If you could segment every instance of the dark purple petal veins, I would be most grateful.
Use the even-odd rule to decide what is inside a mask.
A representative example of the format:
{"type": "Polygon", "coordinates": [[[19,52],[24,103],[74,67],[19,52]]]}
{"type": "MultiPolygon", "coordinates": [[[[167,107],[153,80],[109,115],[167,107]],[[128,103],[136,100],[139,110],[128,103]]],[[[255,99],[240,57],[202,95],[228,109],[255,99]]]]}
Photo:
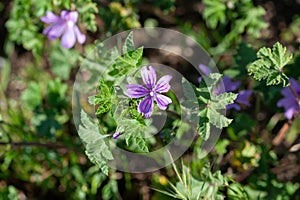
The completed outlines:
{"type": "Polygon", "coordinates": [[[154,90],[157,92],[163,93],[168,92],[170,88],[170,84],[169,83],[172,78],[172,76],[170,75],[166,75],[162,77],[158,80],[158,81],[156,85],[154,90]]]}
{"type": "Polygon", "coordinates": [[[154,102],[153,103],[153,98],[150,96],[147,97],[140,102],[138,106],[138,112],[142,113],[145,117],[146,118],[150,118],[152,114],[153,110],[154,102]]]}
{"type": "Polygon", "coordinates": [[[167,108],[168,104],[172,103],[172,100],[168,97],[161,94],[155,94],[155,99],[159,108],[162,110],[165,110],[167,108]]]}
{"type": "Polygon", "coordinates": [[[149,66],[149,70],[148,71],[147,66],[143,66],[141,70],[141,74],[144,84],[151,90],[153,89],[156,82],[156,74],[155,69],[151,66],[149,66]]]}
{"type": "Polygon", "coordinates": [[[127,86],[126,84],[127,91],[124,93],[131,98],[140,98],[145,96],[149,94],[150,92],[149,90],[142,86],[138,84],[128,84],[127,86]]]}

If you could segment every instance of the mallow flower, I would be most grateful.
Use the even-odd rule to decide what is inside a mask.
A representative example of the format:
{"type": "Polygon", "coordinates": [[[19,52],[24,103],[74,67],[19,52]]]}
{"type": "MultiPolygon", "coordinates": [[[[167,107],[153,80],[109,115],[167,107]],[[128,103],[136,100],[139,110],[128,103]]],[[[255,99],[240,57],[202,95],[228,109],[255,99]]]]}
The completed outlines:
{"type": "Polygon", "coordinates": [[[113,138],[116,139],[121,135],[121,133],[117,131],[117,133],[116,131],[113,135],[113,138]]]}
{"type": "Polygon", "coordinates": [[[165,75],[159,79],[156,84],[156,82],[157,78],[155,69],[151,66],[149,66],[149,70],[145,65],[141,70],[141,74],[144,85],[134,84],[128,84],[124,87],[127,89],[125,93],[128,97],[133,98],[140,98],[145,97],[144,99],[139,102],[138,108],[138,112],[144,114],[142,115],[146,118],[150,118],[152,114],[154,106],[154,101],[156,102],[158,107],[162,110],[165,110],[170,103],[172,103],[172,100],[168,97],[160,93],[165,93],[169,91],[170,87],[169,83],[173,76],[169,75],[165,75]]]}
{"type": "Polygon", "coordinates": [[[76,25],[78,18],[78,12],[76,11],[72,11],[62,10],[60,16],[55,15],[55,14],[50,11],[47,11],[46,16],[42,16],[40,19],[45,23],[50,25],[49,26],[43,30],[43,34],[48,36],[48,39],[52,40],[61,37],[61,43],[64,48],[70,48],[74,46],[77,39],[80,44],[84,43],[86,39],[85,35],[81,33],[77,25],[76,25]]]}
{"type": "MultiPolygon", "coordinates": [[[[220,87],[215,87],[213,93],[217,95],[218,95],[225,92],[235,92],[240,87],[241,83],[240,81],[231,81],[233,80],[229,77],[225,75],[222,79],[224,85],[224,89],[222,91],[220,87]]],[[[249,99],[250,95],[251,97],[252,91],[250,90],[242,90],[238,92],[238,95],[233,104],[231,104],[227,105],[226,109],[234,109],[239,110],[241,109],[239,104],[250,106],[249,99]]],[[[207,65],[200,64],[199,67],[200,71],[206,76],[207,76],[212,72],[211,69],[206,66],[207,65]]],[[[201,76],[198,80],[201,81],[203,81],[202,80],[201,76]]]]}
{"type": "Polygon", "coordinates": [[[277,106],[280,107],[284,107],[285,111],[285,117],[288,119],[292,119],[294,115],[299,114],[300,112],[300,84],[298,84],[296,80],[292,78],[290,78],[290,86],[285,88],[281,90],[281,93],[284,97],[277,102],[277,106]]]}

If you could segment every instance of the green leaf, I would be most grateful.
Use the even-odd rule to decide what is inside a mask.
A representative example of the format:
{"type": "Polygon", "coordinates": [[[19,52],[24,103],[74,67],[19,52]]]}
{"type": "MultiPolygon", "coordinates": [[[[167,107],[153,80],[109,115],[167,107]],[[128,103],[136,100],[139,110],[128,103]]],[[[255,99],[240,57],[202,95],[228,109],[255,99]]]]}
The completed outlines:
{"type": "Polygon", "coordinates": [[[253,75],[254,79],[259,80],[257,81],[266,80],[268,86],[269,85],[277,85],[281,84],[285,87],[289,84],[289,80],[287,76],[284,74],[283,69],[289,62],[292,58],[292,54],[288,53],[285,48],[281,44],[277,42],[278,43],[275,43],[272,50],[269,48],[264,47],[259,50],[257,54],[258,60],[254,61],[250,66],[248,69],[249,75],[253,75]]]}
{"type": "Polygon", "coordinates": [[[204,81],[201,82],[199,88],[196,89],[198,93],[197,95],[199,99],[198,104],[199,102],[200,110],[198,114],[200,118],[199,122],[198,133],[204,140],[208,139],[210,135],[211,125],[221,129],[228,126],[233,120],[227,118],[219,112],[227,108],[226,106],[233,103],[237,96],[237,94],[231,93],[224,93],[217,95],[213,94],[214,88],[219,87],[219,83],[221,79],[222,75],[217,73],[212,73],[208,77],[204,77],[204,81]]]}
{"type": "Polygon", "coordinates": [[[2,91],[5,91],[8,85],[9,80],[10,78],[11,66],[9,61],[1,57],[0,58],[0,78],[1,86],[0,86],[2,91]]]}
{"type": "Polygon", "coordinates": [[[49,81],[47,85],[46,96],[46,100],[49,105],[53,110],[56,109],[61,109],[67,107],[67,103],[66,94],[68,88],[67,84],[61,82],[61,80],[57,78],[57,79],[49,81]]]}
{"type": "Polygon", "coordinates": [[[217,73],[212,73],[207,77],[203,77],[204,81],[201,81],[200,84],[199,89],[196,89],[200,92],[210,92],[208,93],[212,94],[213,90],[216,86],[219,81],[221,80],[222,76],[221,74],[217,73]]]}
{"type": "Polygon", "coordinates": [[[208,115],[208,109],[206,108],[202,110],[199,113],[200,120],[199,122],[198,133],[204,140],[207,140],[209,138],[210,134],[210,129],[211,131],[210,126],[209,119],[207,115],[208,115]]]}
{"type": "Polygon", "coordinates": [[[219,95],[212,95],[210,104],[210,108],[212,108],[216,110],[223,109],[225,109],[227,105],[234,103],[234,100],[237,98],[238,94],[236,94],[229,92],[231,93],[223,93],[219,95]]]}
{"type": "Polygon", "coordinates": [[[55,137],[55,135],[57,131],[62,129],[62,125],[56,120],[54,115],[39,114],[35,114],[31,119],[31,124],[35,126],[37,134],[39,134],[40,136],[49,137],[47,138],[55,137]]]}
{"type": "Polygon", "coordinates": [[[98,90],[98,94],[97,94],[94,96],[89,97],[89,100],[90,104],[98,106],[96,113],[97,115],[105,113],[110,111],[115,100],[114,101],[115,95],[112,93],[114,93],[114,89],[111,85],[111,88],[106,81],[102,79],[99,82],[98,90]]]}
{"type": "Polygon", "coordinates": [[[237,51],[234,57],[235,62],[237,66],[238,70],[242,76],[247,76],[247,70],[246,66],[250,63],[251,63],[257,59],[256,52],[252,46],[251,45],[244,42],[243,42],[238,45],[237,51]]]}
{"type": "Polygon", "coordinates": [[[125,54],[131,51],[134,51],[135,49],[133,39],[133,32],[131,31],[127,37],[125,41],[125,43],[123,47],[123,54],[125,54]]]}
{"type": "Polygon", "coordinates": [[[51,69],[55,75],[56,75],[62,79],[64,80],[68,79],[72,68],[76,67],[76,64],[79,58],[79,53],[76,51],[72,49],[66,49],[62,48],[60,44],[57,43],[51,50],[50,59],[51,69]]]}
{"type": "Polygon", "coordinates": [[[102,135],[99,130],[98,125],[88,117],[87,113],[83,111],[81,111],[81,119],[82,125],[79,126],[79,130],[78,133],[85,146],[86,150],[85,152],[88,157],[91,161],[92,162],[98,165],[104,174],[108,175],[108,171],[109,169],[107,165],[108,160],[113,160],[113,156],[110,149],[108,138],[107,140],[108,135],[102,135]]]}
{"type": "Polygon", "coordinates": [[[209,107],[207,114],[207,118],[208,117],[210,123],[218,128],[222,129],[223,127],[227,127],[232,121],[232,119],[229,119],[224,116],[218,112],[214,109],[210,109],[209,107]]]}
{"type": "Polygon", "coordinates": [[[204,13],[203,11],[203,16],[207,24],[210,28],[214,29],[217,27],[218,23],[223,24],[225,24],[226,20],[226,4],[221,0],[213,0],[215,1],[208,0],[204,0],[203,2],[205,6],[204,13]]]}
{"type": "Polygon", "coordinates": [[[74,3],[79,13],[79,15],[81,19],[85,24],[88,30],[94,32],[97,30],[96,19],[96,15],[94,15],[98,13],[98,8],[96,3],[91,0],[86,0],[82,1],[73,1],[72,4],[74,3]]]}
{"type": "MultiPolygon", "coordinates": [[[[155,127],[151,124],[152,120],[150,119],[132,119],[130,115],[130,108],[127,109],[123,110],[121,114],[116,110],[113,116],[115,120],[118,127],[118,130],[124,135],[126,144],[129,148],[130,150],[138,152],[147,152],[149,151],[147,142],[146,138],[147,138],[151,135],[153,135],[157,131],[155,127]]],[[[128,104],[128,102],[119,102],[119,104],[128,104]]],[[[133,108],[131,109],[135,109],[137,108],[133,108]]],[[[127,101],[129,100],[124,100],[127,101]]]]}
{"type": "Polygon", "coordinates": [[[216,144],[215,148],[218,154],[224,154],[228,151],[226,149],[229,144],[230,144],[229,140],[225,139],[221,139],[223,140],[219,140],[216,144]]]}
{"type": "Polygon", "coordinates": [[[119,77],[125,74],[132,69],[140,66],[142,62],[143,47],[141,47],[137,49],[136,50],[125,53],[123,56],[118,57],[112,65],[115,70],[113,70],[110,74],[110,75],[114,75],[118,77],[119,77]]]}
{"type": "Polygon", "coordinates": [[[126,145],[129,147],[131,147],[131,149],[140,152],[149,152],[149,151],[146,140],[144,138],[147,132],[149,133],[149,131],[152,132],[151,128],[146,125],[142,124],[138,121],[134,119],[122,119],[119,121],[117,121],[118,126],[123,128],[123,133],[125,136],[126,145]]]}
{"type": "Polygon", "coordinates": [[[34,82],[30,82],[28,88],[23,92],[21,96],[21,100],[25,102],[31,109],[35,109],[37,107],[41,105],[42,101],[42,89],[40,84],[34,82]]]}

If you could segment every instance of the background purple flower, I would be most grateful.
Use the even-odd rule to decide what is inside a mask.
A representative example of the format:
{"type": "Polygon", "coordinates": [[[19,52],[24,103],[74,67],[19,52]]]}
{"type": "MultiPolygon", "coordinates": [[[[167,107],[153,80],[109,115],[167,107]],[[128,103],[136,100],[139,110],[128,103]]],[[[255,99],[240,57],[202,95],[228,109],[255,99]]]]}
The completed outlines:
{"type": "Polygon", "coordinates": [[[300,93],[300,86],[295,79],[291,78],[290,79],[290,83],[291,83],[290,87],[295,91],[295,94],[292,93],[291,88],[287,87],[281,90],[281,94],[285,97],[278,101],[277,106],[280,107],[284,107],[285,111],[285,117],[288,119],[292,119],[293,116],[299,113],[300,113],[300,107],[299,103],[300,93]],[[298,97],[295,96],[297,95],[298,97]]]}
{"type": "MultiPolygon", "coordinates": [[[[235,92],[240,87],[241,83],[240,81],[231,81],[233,80],[229,77],[225,75],[224,75],[222,79],[224,86],[224,88],[222,88],[222,85],[217,85],[219,86],[215,87],[213,92],[214,94],[218,95],[225,92],[235,92]]],[[[252,91],[250,90],[242,90],[238,92],[238,95],[236,99],[233,104],[231,104],[227,105],[227,109],[234,109],[239,110],[241,109],[239,104],[250,106],[249,99],[250,95],[251,97],[252,91]]],[[[208,76],[212,71],[210,68],[202,64],[200,64],[199,67],[200,71],[205,75],[208,76]]]]}
{"type": "Polygon", "coordinates": [[[116,132],[113,134],[113,138],[116,139],[120,136],[121,133],[120,132],[116,132]]]}
{"type": "Polygon", "coordinates": [[[74,46],[77,38],[78,42],[82,45],[84,43],[86,39],[85,35],[81,33],[77,25],[76,25],[78,18],[78,12],[76,11],[70,11],[63,10],[61,13],[60,17],[56,15],[50,11],[47,11],[46,16],[42,16],[41,19],[44,23],[51,25],[44,29],[43,34],[48,35],[48,39],[52,40],[61,37],[61,43],[64,48],[70,48],[74,46]]]}
{"type": "Polygon", "coordinates": [[[166,75],[162,77],[156,82],[156,74],[155,69],[151,66],[149,66],[149,71],[145,65],[141,70],[141,75],[144,83],[146,87],[143,86],[138,84],[130,84],[126,85],[127,91],[124,93],[131,98],[137,98],[146,97],[139,103],[138,108],[138,112],[142,113],[145,117],[146,118],[150,118],[152,114],[153,110],[154,102],[155,100],[158,106],[161,110],[165,110],[170,103],[172,103],[172,100],[168,97],[161,94],[162,93],[168,92],[170,88],[170,84],[169,83],[172,78],[172,76],[170,75],[166,75]]]}

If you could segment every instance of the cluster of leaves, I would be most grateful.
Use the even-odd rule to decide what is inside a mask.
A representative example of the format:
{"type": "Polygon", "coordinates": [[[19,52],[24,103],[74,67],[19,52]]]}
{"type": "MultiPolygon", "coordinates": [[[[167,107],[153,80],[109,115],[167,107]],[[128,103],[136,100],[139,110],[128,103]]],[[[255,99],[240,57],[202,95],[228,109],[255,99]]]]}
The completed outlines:
{"type": "Polygon", "coordinates": [[[130,4],[126,4],[125,6],[118,2],[111,2],[108,7],[102,7],[99,9],[101,17],[104,21],[107,26],[106,27],[108,32],[111,33],[115,33],[118,31],[122,30],[126,30],[134,28],[139,28],[141,25],[139,21],[138,20],[138,16],[134,10],[134,9],[130,4]]]}
{"type": "Polygon", "coordinates": [[[212,125],[220,129],[228,126],[232,121],[222,114],[225,110],[227,105],[232,104],[238,95],[230,92],[217,95],[213,92],[216,87],[222,86],[222,82],[220,82],[222,75],[217,73],[211,73],[205,80],[200,82],[200,86],[192,91],[189,89],[188,84],[185,80],[183,83],[183,87],[185,88],[185,96],[190,96],[190,94],[195,93],[198,99],[198,102],[187,102],[186,106],[191,108],[195,108],[200,107],[192,112],[200,117],[198,130],[198,134],[205,140],[209,138],[211,130],[212,125]]]}
{"type": "MultiPolygon", "coordinates": [[[[126,74],[129,71],[141,66],[143,48],[141,47],[135,50],[132,31],[126,38],[122,51],[123,55],[116,56],[113,62],[109,63],[108,71],[105,76],[109,76],[111,81],[107,81],[101,78],[98,84],[98,90],[96,95],[89,97],[89,101],[92,105],[97,106],[96,114],[97,114],[100,120],[105,116],[111,118],[117,125],[115,131],[120,131],[125,137],[125,143],[129,149],[139,152],[148,152],[147,143],[144,138],[144,135],[154,130],[148,127],[150,122],[142,118],[140,113],[137,112],[136,106],[130,106],[124,110],[120,111],[117,105],[130,105],[128,98],[124,98],[120,97],[118,100],[114,85],[118,80],[118,78],[123,79],[122,76],[126,74]]],[[[79,129],[79,135],[84,142],[86,147],[86,153],[92,162],[97,163],[104,173],[108,175],[107,161],[113,159],[112,154],[108,154],[109,150],[109,142],[105,141],[109,134],[105,132],[98,132],[99,126],[103,126],[103,124],[86,123],[88,122],[86,114],[81,114],[81,120],[83,124],[79,129]],[[99,146],[104,145],[106,151],[100,148],[95,148],[99,146]]],[[[133,105],[137,102],[132,102],[133,105]]],[[[115,55],[114,53],[109,55],[115,55]]]]}
{"type": "Polygon", "coordinates": [[[205,10],[204,8],[203,17],[208,27],[212,29],[222,29],[227,30],[226,27],[230,26],[230,32],[226,31],[225,37],[222,35],[221,39],[216,47],[210,51],[218,53],[225,51],[232,43],[241,41],[241,35],[245,33],[256,38],[260,37],[261,33],[260,34],[261,30],[267,27],[267,23],[263,21],[263,17],[266,12],[263,7],[259,6],[254,6],[253,0],[241,0],[243,1],[235,0],[228,1],[220,0],[216,0],[212,1],[208,0],[204,0],[205,10]]]}
{"type": "Polygon", "coordinates": [[[51,8],[51,4],[48,0],[38,1],[31,1],[16,0],[14,3],[13,8],[10,14],[10,17],[6,24],[9,34],[9,40],[13,41],[20,45],[23,45],[25,49],[29,50],[33,50],[34,54],[40,55],[42,50],[42,45],[43,35],[39,34],[40,28],[38,25],[40,20],[39,17],[41,17],[47,10],[51,8]]]}
{"type": "Polygon", "coordinates": [[[86,150],[86,154],[90,160],[94,163],[98,165],[104,174],[108,175],[109,170],[107,165],[107,161],[112,160],[113,160],[113,156],[110,149],[109,145],[109,141],[106,139],[109,135],[103,135],[100,130],[97,124],[98,123],[93,122],[83,110],[81,113],[81,119],[82,125],[79,126],[79,128],[78,133],[80,137],[85,145],[86,150]]]}
{"type": "Polygon", "coordinates": [[[155,189],[158,191],[173,198],[185,200],[190,199],[200,200],[201,199],[223,199],[226,197],[231,198],[248,199],[247,193],[243,190],[241,186],[235,182],[230,178],[221,174],[221,171],[211,172],[209,162],[205,162],[203,166],[198,170],[197,176],[192,172],[190,168],[182,164],[182,173],[180,174],[178,169],[174,163],[173,167],[179,180],[174,184],[169,181],[169,185],[171,188],[171,193],[165,190],[155,189]]]}
{"type": "Polygon", "coordinates": [[[283,47],[280,43],[276,42],[278,43],[274,44],[273,49],[268,48],[264,47],[260,49],[257,53],[258,60],[257,60],[250,65],[248,69],[250,75],[253,75],[253,78],[259,81],[264,80],[266,80],[266,84],[269,85],[277,85],[282,84],[285,88],[289,83],[289,78],[284,74],[283,69],[291,60],[292,58],[292,54],[291,54],[286,51],[286,47],[283,47]]]}
{"type": "Polygon", "coordinates": [[[45,37],[41,34],[42,28],[43,23],[40,21],[40,17],[45,15],[46,11],[51,11],[55,12],[57,8],[69,10],[73,8],[78,8],[78,12],[80,13],[81,21],[83,21],[86,26],[88,30],[95,32],[97,28],[96,25],[95,15],[98,11],[97,6],[92,0],[82,0],[72,3],[68,0],[69,1],[59,1],[37,0],[30,1],[28,0],[16,0],[13,2],[13,6],[9,19],[6,24],[7,29],[9,33],[9,40],[19,45],[23,45],[24,48],[28,50],[32,50],[36,56],[41,56],[45,37]]]}
{"type": "MultiPolygon", "coordinates": [[[[233,50],[242,39],[233,58],[229,55],[221,56],[219,64],[226,74],[243,82],[241,88],[254,88],[254,94],[251,99],[253,109],[242,112],[231,111],[229,114],[233,121],[223,115],[224,108],[237,96],[231,93],[219,95],[212,94],[211,88],[218,86],[219,74],[213,74],[201,85],[190,92],[199,96],[198,102],[187,102],[187,109],[200,106],[201,110],[192,113],[191,118],[200,119],[198,132],[203,140],[208,138],[211,127],[221,128],[229,126],[209,157],[225,172],[228,166],[233,176],[242,181],[243,189],[228,177],[221,175],[220,171],[214,172],[207,163],[203,166],[192,164],[191,168],[183,166],[182,175],[178,177],[179,181],[172,179],[172,171],[167,168],[166,173],[170,175],[171,198],[230,199],[297,199],[299,195],[299,175],[297,178],[298,161],[288,160],[297,156],[297,142],[299,138],[299,117],[286,122],[283,118],[280,110],[275,108],[280,95],[280,85],[288,86],[288,77],[299,78],[299,55],[295,52],[295,59],[277,42],[272,49],[264,47],[257,52],[250,44],[255,44],[255,48],[260,47],[262,41],[253,39],[261,36],[261,32],[268,24],[262,19],[265,13],[261,3],[248,0],[204,0],[198,4],[204,3],[203,16],[204,22],[193,17],[182,23],[186,16],[185,9],[193,16],[198,16],[198,5],[190,9],[189,5],[197,5],[192,1],[188,4],[173,0],[154,0],[150,2],[141,0],[109,1],[81,0],[77,1],[47,0],[15,0],[10,3],[11,10],[6,8],[7,1],[0,2],[0,12],[6,13],[3,17],[10,16],[6,24],[7,34],[5,55],[11,55],[13,50],[21,58],[12,60],[12,71],[9,60],[0,58],[0,137],[1,141],[0,166],[1,178],[0,199],[16,199],[25,197],[75,199],[118,199],[118,192],[123,181],[118,182],[114,171],[108,169],[107,164],[112,158],[111,149],[115,143],[110,137],[114,131],[119,130],[124,132],[116,143],[134,152],[146,152],[151,150],[149,141],[142,139],[149,129],[151,121],[143,119],[136,109],[137,101],[118,98],[129,107],[121,111],[116,105],[117,89],[113,87],[116,81],[123,81],[123,75],[136,69],[142,62],[143,49],[135,49],[130,34],[121,55],[115,47],[109,50],[97,44],[96,59],[87,56],[82,64],[91,72],[92,76],[90,80],[83,84],[84,89],[95,90],[94,84],[98,84],[98,92],[95,97],[90,97],[90,103],[96,106],[98,120],[94,121],[82,111],[82,124],[80,128],[80,137],[84,143],[87,155],[98,167],[88,162],[82,153],[81,144],[70,121],[71,110],[68,97],[71,86],[70,75],[72,68],[76,66],[79,56],[78,51],[62,49],[58,43],[52,41],[51,46],[45,45],[46,37],[40,35],[44,26],[39,19],[48,9],[57,12],[64,9],[79,11],[80,30],[86,29],[93,32],[100,28],[100,37],[108,36],[125,29],[136,28],[147,22],[147,17],[154,17],[155,24],[177,27],[187,34],[192,36],[214,55],[219,54],[225,50],[233,50]],[[23,63],[23,56],[31,50],[35,56],[30,63],[23,63]],[[279,138],[283,139],[279,147],[271,142],[279,138]],[[257,82],[247,79],[247,69],[257,82]],[[31,142],[42,146],[36,147],[30,146],[31,142]],[[20,101],[17,97],[20,90],[22,94],[20,101]],[[12,44],[17,44],[16,49],[12,49],[12,44]],[[99,82],[99,71],[103,76],[99,82]],[[55,144],[48,144],[49,141],[55,141],[55,144]],[[59,77],[52,81],[50,77],[59,77]],[[109,171],[110,177],[105,176],[109,171]]],[[[292,49],[298,49],[299,31],[299,16],[279,36],[292,49]]],[[[169,128],[162,131],[163,139],[168,142],[175,136],[181,135],[191,126],[178,120],[168,119],[169,128]]],[[[99,37],[84,30],[89,40],[99,37]]],[[[130,179],[124,174],[126,185],[130,185],[130,179]]],[[[161,189],[164,194],[170,188],[165,185],[161,189]]],[[[166,199],[165,195],[155,198],[156,193],[152,199],[166,199]]],[[[278,15],[281,19],[285,17],[278,11],[278,15]]],[[[283,1],[282,9],[286,8],[283,1]]],[[[197,146],[192,155],[196,154],[197,146]]]]}
{"type": "Polygon", "coordinates": [[[35,113],[31,119],[31,124],[35,126],[37,132],[43,136],[50,137],[54,137],[57,131],[62,129],[62,125],[68,120],[68,116],[64,115],[66,110],[67,104],[67,99],[65,98],[67,87],[67,85],[63,83],[58,79],[49,82],[45,88],[39,83],[35,82],[31,82],[26,90],[22,93],[21,100],[35,113]],[[46,91],[45,93],[42,91],[46,91]]]}

